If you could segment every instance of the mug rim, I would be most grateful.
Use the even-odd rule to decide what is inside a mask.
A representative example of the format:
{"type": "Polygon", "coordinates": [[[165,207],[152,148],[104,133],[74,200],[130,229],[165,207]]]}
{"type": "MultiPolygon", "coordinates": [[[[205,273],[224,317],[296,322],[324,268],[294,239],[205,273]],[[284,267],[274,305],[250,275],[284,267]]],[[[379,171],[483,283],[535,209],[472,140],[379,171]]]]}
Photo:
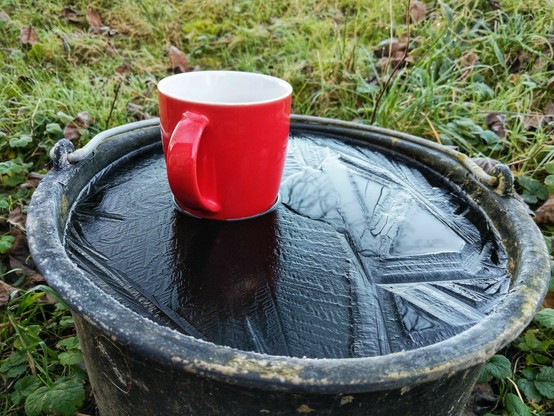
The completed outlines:
{"type": "Polygon", "coordinates": [[[230,107],[258,105],[276,102],[287,98],[292,95],[293,89],[291,85],[286,81],[277,77],[260,73],[243,71],[221,70],[209,70],[205,71],[195,71],[182,73],[171,75],[160,80],[157,85],[158,93],[178,101],[190,103],[217,106],[226,106],[230,107]],[[208,76],[213,74],[235,76],[244,77],[261,78],[272,82],[284,88],[284,93],[269,99],[262,100],[227,102],[223,101],[190,99],[175,94],[168,90],[167,86],[179,78],[187,78],[208,76]]]}

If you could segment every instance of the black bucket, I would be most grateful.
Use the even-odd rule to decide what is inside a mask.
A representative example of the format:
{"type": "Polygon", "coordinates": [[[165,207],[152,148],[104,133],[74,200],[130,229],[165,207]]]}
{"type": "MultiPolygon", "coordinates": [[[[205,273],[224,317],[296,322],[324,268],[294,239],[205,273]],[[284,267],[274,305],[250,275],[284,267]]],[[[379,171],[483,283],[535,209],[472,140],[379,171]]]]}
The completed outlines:
{"type": "Polygon", "coordinates": [[[29,207],[27,227],[32,257],[50,285],[72,309],[100,415],[287,415],[291,414],[396,415],[459,415],[483,365],[491,356],[518,336],[533,317],[545,294],[550,272],[547,252],[541,234],[520,203],[511,196],[512,178],[506,167],[498,166],[490,177],[460,153],[402,133],[333,120],[294,116],[280,206],[273,212],[256,219],[233,223],[219,223],[183,217],[170,206],[163,212],[150,204],[149,197],[170,198],[161,169],[149,161],[163,162],[158,120],[135,123],[104,132],[84,148],[74,152],[69,141],[61,141],[53,151],[55,167],[40,184],[29,207]],[[383,217],[375,219],[375,209],[346,214],[343,208],[332,210],[334,195],[309,194],[327,180],[336,181],[346,163],[357,179],[336,185],[334,189],[352,185],[364,191],[342,196],[342,202],[381,192],[379,206],[383,217]],[[121,226],[127,218],[118,211],[118,200],[108,201],[103,196],[106,177],[119,178],[112,187],[124,195],[127,212],[145,212],[135,223],[143,227],[139,237],[121,226]],[[178,263],[171,271],[180,279],[164,283],[146,268],[160,257],[158,250],[172,254],[178,263]],[[136,169],[155,169],[143,177],[155,181],[135,195],[126,176],[136,169]],[[433,209],[424,205],[441,195],[452,199],[451,208],[428,218],[433,209]],[[163,284],[183,286],[165,299],[156,296],[150,287],[163,284]],[[131,282],[134,266],[127,256],[140,256],[142,281],[131,282]],[[453,241],[433,241],[433,227],[452,231],[453,241]],[[351,223],[369,224],[368,233],[355,236],[346,230],[351,223]],[[157,242],[158,222],[172,236],[163,247],[157,242]],[[330,260],[318,255],[322,242],[337,249],[330,260]],[[110,231],[94,237],[96,220],[106,223],[110,231]],[[372,316],[368,330],[355,325],[363,316],[372,316]],[[420,191],[413,178],[419,178],[430,186],[420,191]],[[287,327],[276,332],[266,319],[287,327]],[[431,254],[421,252],[421,244],[435,247],[431,254]],[[240,260],[243,252],[258,253],[245,261],[240,260]],[[393,189],[396,196],[388,201],[383,195],[393,189]],[[211,273],[223,276],[210,284],[211,273]],[[299,158],[308,166],[300,173],[299,158]],[[404,225],[392,228],[401,217],[404,225]],[[357,279],[358,272],[372,278],[357,279]],[[301,221],[310,222],[308,232],[301,221]],[[385,170],[395,170],[393,179],[385,170]],[[284,240],[296,242],[282,247],[284,240]],[[423,233],[425,240],[413,239],[423,233]]]}

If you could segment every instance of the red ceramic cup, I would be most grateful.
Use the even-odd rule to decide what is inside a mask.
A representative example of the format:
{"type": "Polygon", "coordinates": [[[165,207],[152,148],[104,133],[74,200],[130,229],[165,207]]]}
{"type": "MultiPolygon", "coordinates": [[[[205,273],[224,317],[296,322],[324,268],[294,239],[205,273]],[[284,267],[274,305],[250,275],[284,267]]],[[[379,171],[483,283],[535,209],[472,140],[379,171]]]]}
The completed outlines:
{"type": "Polygon", "coordinates": [[[285,161],[290,122],[290,111],[292,88],[287,82],[277,78],[260,74],[230,71],[200,71],[172,75],[158,82],[160,123],[169,184],[176,203],[182,210],[195,216],[221,220],[240,219],[259,215],[269,210],[276,203],[285,161]]]}

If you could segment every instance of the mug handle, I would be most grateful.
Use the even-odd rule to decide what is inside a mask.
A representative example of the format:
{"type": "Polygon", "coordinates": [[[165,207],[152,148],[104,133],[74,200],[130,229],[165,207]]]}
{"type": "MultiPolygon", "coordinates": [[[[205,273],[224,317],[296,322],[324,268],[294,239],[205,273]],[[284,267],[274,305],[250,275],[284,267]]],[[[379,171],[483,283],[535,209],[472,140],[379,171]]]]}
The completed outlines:
{"type": "Polygon", "coordinates": [[[198,154],[199,145],[205,128],[209,125],[209,120],[206,116],[187,111],[182,116],[174,130],[169,141],[166,160],[168,180],[171,186],[172,191],[188,208],[215,213],[220,210],[220,206],[218,202],[203,195],[200,189],[197,170],[198,154]]]}

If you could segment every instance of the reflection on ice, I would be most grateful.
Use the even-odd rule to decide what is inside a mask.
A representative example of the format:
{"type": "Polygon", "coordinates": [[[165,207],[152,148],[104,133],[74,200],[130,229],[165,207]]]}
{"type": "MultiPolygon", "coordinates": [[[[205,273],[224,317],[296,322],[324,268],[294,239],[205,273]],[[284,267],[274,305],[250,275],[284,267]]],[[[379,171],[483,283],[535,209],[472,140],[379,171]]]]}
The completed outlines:
{"type": "Polygon", "coordinates": [[[160,151],[127,158],[104,171],[85,191],[73,210],[66,233],[66,248],[71,257],[103,290],[137,312],[192,336],[223,345],[269,354],[321,358],[339,358],[381,355],[428,345],[446,339],[479,322],[493,310],[509,289],[506,253],[482,212],[458,189],[431,172],[395,156],[337,140],[313,136],[293,136],[290,141],[281,192],[283,203],[275,212],[253,220],[238,222],[218,222],[193,219],[174,211],[165,177],[163,158],[160,151]]]}

